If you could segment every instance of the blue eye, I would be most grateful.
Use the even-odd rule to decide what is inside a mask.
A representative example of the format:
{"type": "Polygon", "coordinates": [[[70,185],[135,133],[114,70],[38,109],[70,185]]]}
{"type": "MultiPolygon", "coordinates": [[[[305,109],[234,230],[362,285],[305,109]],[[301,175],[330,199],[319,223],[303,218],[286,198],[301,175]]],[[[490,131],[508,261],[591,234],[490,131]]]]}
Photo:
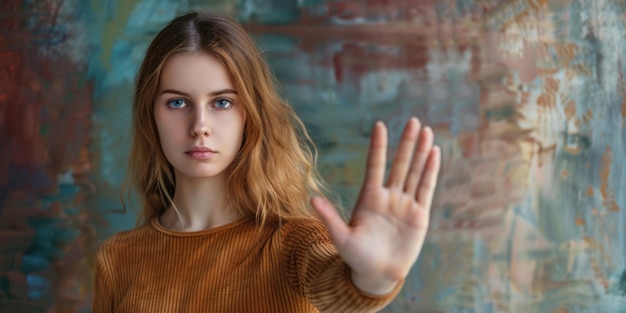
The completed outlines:
{"type": "Polygon", "coordinates": [[[186,102],[182,99],[174,99],[167,102],[167,105],[171,108],[179,109],[184,107],[187,106],[186,102]]]}
{"type": "Polygon", "coordinates": [[[232,106],[232,102],[230,100],[226,99],[218,99],[214,104],[215,107],[219,109],[227,109],[231,107],[232,106]]]}

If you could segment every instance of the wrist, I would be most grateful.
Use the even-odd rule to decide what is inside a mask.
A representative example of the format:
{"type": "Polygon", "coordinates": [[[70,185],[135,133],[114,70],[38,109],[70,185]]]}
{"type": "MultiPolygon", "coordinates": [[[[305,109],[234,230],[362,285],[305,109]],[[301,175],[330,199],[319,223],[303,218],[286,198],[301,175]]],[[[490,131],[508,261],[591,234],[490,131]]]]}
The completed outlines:
{"type": "Polygon", "coordinates": [[[391,279],[367,273],[359,273],[351,270],[350,274],[353,285],[363,293],[374,297],[378,297],[388,295],[392,293],[398,286],[402,281],[397,279],[391,279]]]}

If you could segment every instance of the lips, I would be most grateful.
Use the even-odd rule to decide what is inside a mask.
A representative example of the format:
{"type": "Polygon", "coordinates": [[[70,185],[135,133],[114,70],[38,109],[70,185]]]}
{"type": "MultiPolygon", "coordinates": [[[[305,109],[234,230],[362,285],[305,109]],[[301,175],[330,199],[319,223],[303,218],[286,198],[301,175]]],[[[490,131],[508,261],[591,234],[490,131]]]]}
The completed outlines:
{"type": "Polygon", "coordinates": [[[209,148],[205,147],[194,147],[184,153],[191,157],[198,160],[205,160],[210,158],[214,156],[217,152],[209,148]]]}
{"type": "Polygon", "coordinates": [[[185,153],[198,152],[212,152],[214,153],[217,152],[207,147],[201,146],[198,146],[194,147],[185,153]]]}

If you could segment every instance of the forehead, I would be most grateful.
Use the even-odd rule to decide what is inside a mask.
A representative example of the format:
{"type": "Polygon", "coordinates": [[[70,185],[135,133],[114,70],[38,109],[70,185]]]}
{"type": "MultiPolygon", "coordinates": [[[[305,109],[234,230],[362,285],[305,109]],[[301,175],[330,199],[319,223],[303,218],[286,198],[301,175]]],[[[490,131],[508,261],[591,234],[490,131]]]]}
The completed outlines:
{"type": "Polygon", "coordinates": [[[234,89],[232,78],[227,68],[223,65],[221,61],[215,57],[204,53],[181,53],[170,56],[165,62],[160,74],[159,89],[172,88],[182,90],[198,90],[202,92],[220,89],[234,89]]]}

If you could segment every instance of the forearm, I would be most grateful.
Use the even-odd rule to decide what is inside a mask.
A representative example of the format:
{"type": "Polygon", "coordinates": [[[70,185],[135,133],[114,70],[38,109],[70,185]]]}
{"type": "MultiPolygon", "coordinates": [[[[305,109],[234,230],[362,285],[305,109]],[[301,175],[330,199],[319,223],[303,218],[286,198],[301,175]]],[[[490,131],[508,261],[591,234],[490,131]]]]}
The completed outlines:
{"type": "MultiPolygon", "coordinates": [[[[322,312],[376,312],[384,307],[395,298],[402,285],[402,281],[393,283],[392,287],[386,290],[387,286],[372,284],[373,288],[369,290],[368,286],[357,286],[352,276],[352,270],[340,259],[336,259],[329,266],[319,273],[312,282],[309,292],[309,297],[312,303],[322,312]]],[[[371,284],[365,279],[362,283],[371,284]]]]}

